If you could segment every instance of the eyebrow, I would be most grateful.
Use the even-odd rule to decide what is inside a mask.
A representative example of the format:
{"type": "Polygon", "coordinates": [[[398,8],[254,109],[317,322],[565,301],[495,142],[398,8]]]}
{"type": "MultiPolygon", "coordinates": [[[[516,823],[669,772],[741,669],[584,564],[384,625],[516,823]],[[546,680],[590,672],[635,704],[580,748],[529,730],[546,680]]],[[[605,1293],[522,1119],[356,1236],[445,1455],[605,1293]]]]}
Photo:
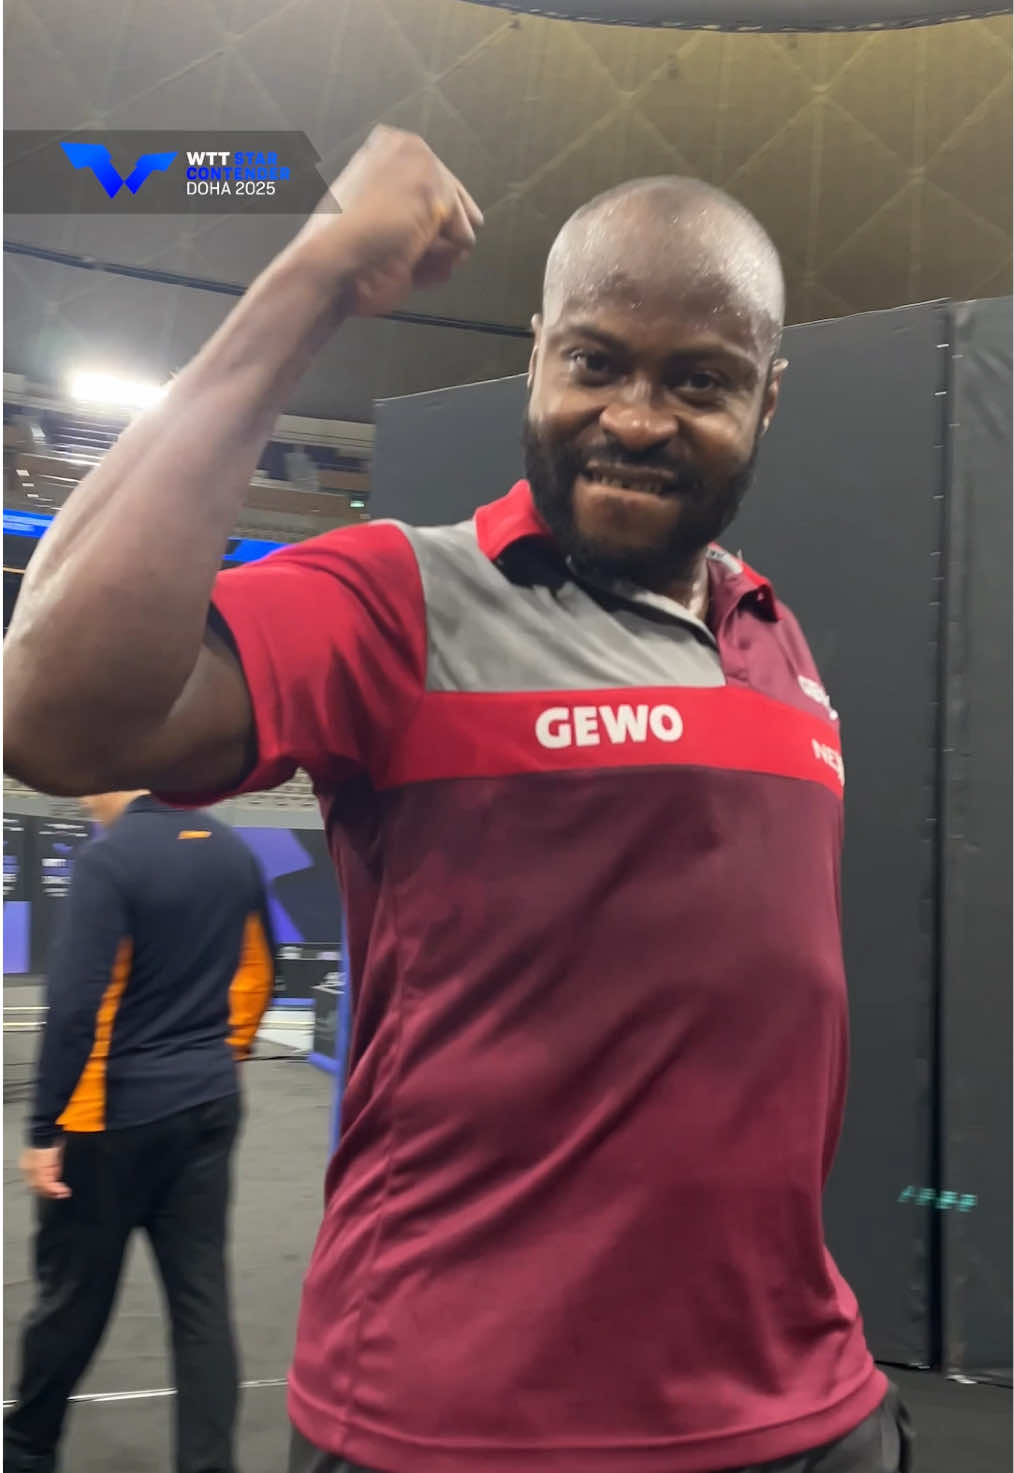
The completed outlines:
{"type": "Polygon", "coordinates": [[[579,321],[564,327],[559,331],[561,336],[578,336],[595,340],[614,352],[623,353],[629,352],[628,346],[620,339],[588,323],[579,321]]]}
{"type": "MultiPolygon", "coordinates": [[[[676,362],[705,357],[723,357],[733,359],[755,379],[761,378],[761,369],[749,353],[733,345],[708,338],[687,344],[688,345],[667,355],[669,361],[676,362]]],[[[580,337],[596,341],[614,353],[625,356],[630,354],[630,347],[623,340],[588,322],[579,320],[571,324],[564,324],[556,331],[560,337],[580,337]]]]}

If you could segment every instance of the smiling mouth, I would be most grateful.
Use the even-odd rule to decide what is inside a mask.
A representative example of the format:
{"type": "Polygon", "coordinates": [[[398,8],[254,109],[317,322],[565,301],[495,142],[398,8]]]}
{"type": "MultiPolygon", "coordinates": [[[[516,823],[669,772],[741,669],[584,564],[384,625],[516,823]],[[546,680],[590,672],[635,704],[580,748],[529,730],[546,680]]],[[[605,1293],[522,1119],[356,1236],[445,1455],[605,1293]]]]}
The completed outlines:
{"type": "Polygon", "coordinates": [[[630,491],[649,495],[664,496],[678,489],[676,483],[671,477],[629,470],[618,470],[586,469],[581,472],[582,478],[591,483],[625,491],[630,491]]]}

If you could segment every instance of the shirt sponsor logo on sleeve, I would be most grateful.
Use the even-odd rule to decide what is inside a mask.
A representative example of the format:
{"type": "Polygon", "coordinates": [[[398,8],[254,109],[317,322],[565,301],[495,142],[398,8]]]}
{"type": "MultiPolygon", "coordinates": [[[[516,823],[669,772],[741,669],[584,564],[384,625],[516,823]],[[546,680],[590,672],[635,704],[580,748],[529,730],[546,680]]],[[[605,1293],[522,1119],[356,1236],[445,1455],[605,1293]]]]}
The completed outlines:
{"type": "Polygon", "coordinates": [[[841,753],[834,748],[820,742],[813,738],[812,743],[813,755],[817,760],[827,764],[836,774],[843,786],[845,779],[843,759],[841,753]]]}
{"type": "Polygon", "coordinates": [[[838,720],[838,714],[832,706],[828,694],[818,682],[803,675],[798,675],[798,681],[800,688],[805,695],[825,708],[832,720],[838,720]]]}
{"type": "Polygon", "coordinates": [[[544,748],[559,749],[575,746],[593,746],[607,742],[615,745],[629,742],[644,743],[650,738],[669,743],[678,741],[683,734],[683,721],[678,711],[672,705],[626,705],[600,706],[551,707],[540,713],[535,723],[535,735],[544,748]]]}

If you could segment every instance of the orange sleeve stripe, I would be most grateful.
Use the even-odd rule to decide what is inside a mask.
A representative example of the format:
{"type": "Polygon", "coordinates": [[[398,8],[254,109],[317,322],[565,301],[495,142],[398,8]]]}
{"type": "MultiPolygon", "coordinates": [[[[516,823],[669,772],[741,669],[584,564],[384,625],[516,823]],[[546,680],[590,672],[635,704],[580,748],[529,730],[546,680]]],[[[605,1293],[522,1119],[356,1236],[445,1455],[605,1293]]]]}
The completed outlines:
{"type": "Polygon", "coordinates": [[[57,1123],[67,1131],[89,1133],[101,1132],[105,1129],[107,1096],[107,1064],[113,1028],[132,965],[132,944],[128,939],[120,943],[114,964],[112,978],[103,995],[96,1017],[95,1036],[90,1055],[72,1096],[57,1123]]]}
{"type": "Polygon", "coordinates": [[[230,1013],[229,1042],[238,1056],[242,1057],[250,1052],[258,1027],[272,995],[274,980],[274,966],[263,923],[256,913],[249,915],[245,925],[239,966],[230,985],[230,1013]]]}

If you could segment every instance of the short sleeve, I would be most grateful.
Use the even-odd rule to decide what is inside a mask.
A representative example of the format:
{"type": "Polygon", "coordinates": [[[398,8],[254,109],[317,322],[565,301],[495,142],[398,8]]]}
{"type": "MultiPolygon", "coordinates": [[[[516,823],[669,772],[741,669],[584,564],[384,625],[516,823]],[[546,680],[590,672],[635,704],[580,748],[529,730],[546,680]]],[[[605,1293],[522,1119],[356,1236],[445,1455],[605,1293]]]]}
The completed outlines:
{"type": "Polygon", "coordinates": [[[426,658],[425,608],[416,556],[405,533],[394,523],[380,522],[339,530],[280,551],[259,562],[218,576],[213,594],[213,617],[224,625],[240,662],[252,702],[257,742],[256,764],[236,792],[270,789],[290,778],[299,767],[305,769],[319,789],[331,788],[353,775],[382,765],[390,741],[412,716],[424,690],[426,658]]]}

